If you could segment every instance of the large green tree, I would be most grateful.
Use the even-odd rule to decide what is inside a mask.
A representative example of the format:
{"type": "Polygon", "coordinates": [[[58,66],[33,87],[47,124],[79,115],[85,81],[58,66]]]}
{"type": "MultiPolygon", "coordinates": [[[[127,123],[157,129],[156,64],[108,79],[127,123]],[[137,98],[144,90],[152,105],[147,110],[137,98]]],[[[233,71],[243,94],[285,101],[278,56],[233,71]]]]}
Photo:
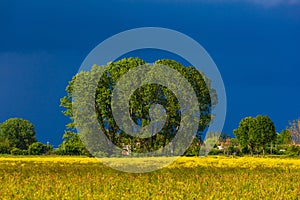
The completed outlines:
{"type": "Polygon", "coordinates": [[[247,147],[251,151],[250,152],[252,156],[255,149],[258,152],[261,147],[264,155],[264,151],[266,147],[266,146],[276,139],[276,130],[274,124],[268,116],[263,116],[259,115],[255,118],[251,117],[247,117],[241,120],[240,124],[239,122],[239,127],[233,131],[241,146],[243,147],[247,147]]]}
{"type": "Polygon", "coordinates": [[[24,150],[27,150],[29,146],[33,143],[37,141],[36,139],[34,125],[27,120],[25,120],[21,118],[11,118],[6,121],[0,125],[0,136],[2,147],[5,146],[11,150],[12,148],[16,148],[24,150]]]}
{"type": "MultiPolygon", "coordinates": [[[[180,125],[181,115],[181,110],[186,108],[181,108],[178,100],[171,90],[159,84],[146,84],[137,89],[130,97],[130,116],[135,123],[140,126],[144,126],[150,124],[151,119],[149,110],[153,104],[159,104],[163,106],[167,115],[166,122],[159,133],[153,132],[152,136],[146,138],[136,137],[126,134],[122,129],[122,127],[118,127],[112,113],[112,108],[111,103],[112,93],[117,83],[125,73],[134,68],[146,64],[144,61],[138,58],[129,58],[109,63],[106,67],[104,72],[100,80],[96,80],[97,85],[96,89],[95,100],[97,119],[102,130],[110,141],[121,148],[125,144],[129,144],[133,152],[147,152],[156,150],[168,143],[174,138],[180,125]]],[[[159,60],[154,63],[154,66],[165,65],[177,71],[190,83],[197,97],[200,114],[200,119],[198,124],[197,139],[201,141],[204,137],[203,133],[212,119],[211,110],[213,106],[217,103],[217,98],[215,90],[211,88],[211,82],[193,66],[186,67],[175,61],[171,60],[159,60]]],[[[74,84],[77,80],[77,90],[85,91],[91,89],[86,82],[93,77],[94,72],[102,68],[99,66],[94,66],[91,72],[81,72],[73,77],[66,89],[68,94],[61,99],[61,104],[65,109],[64,114],[70,117],[71,121],[67,126],[70,131],[74,131],[75,127],[72,104],[72,99],[74,96],[74,84]],[[80,88],[78,88],[78,82],[80,82],[80,88]]],[[[84,123],[89,123],[89,116],[85,116],[84,123]]],[[[151,127],[151,130],[154,130],[162,124],[154,124],[155,127],[151,127]]],[[[171,141],[175,145],[176,141],[171,141]]],[[[182,91],[183,95],[185,91],[182,91]]]]}

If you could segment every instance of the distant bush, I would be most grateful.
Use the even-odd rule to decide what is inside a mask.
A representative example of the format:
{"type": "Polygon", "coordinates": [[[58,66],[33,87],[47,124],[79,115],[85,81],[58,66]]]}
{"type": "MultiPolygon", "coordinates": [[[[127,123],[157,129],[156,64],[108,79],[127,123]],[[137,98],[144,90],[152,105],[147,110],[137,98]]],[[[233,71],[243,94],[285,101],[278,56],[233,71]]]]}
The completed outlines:
{"type": "Polygon", "coordinates": [[[224,154],[222,150],[216,149],[213,148],[209,153],[209,155],[220,155],[224,154]]]}
{"type": "Polygon", "coordinates": [[[287,150],[286,149],[285,154],[292,157],[299,156],[300,156],[300,147],[298,146],[293,145],[289,146],[287,150]]]}
{"type": "Polygon", "coordinates": [[[242,156],[243,156],[242,150],[238,147],[236,146],[229,146],[228,151],[229,155],[242,156]]]}
{"type": "Polygon", "coordinates": [[[40,142],[35,142],[33,143],[29,146],[28,151],[30,155],[39,155],[46,154],[54,148],[50,145],[47,145],[43,144],[40,142]]]}
{"type": "Polygon", "coordinates": [[[27,150],[23,150],[18,148],[14,148],[9,152],[13,155],[28,155],[28,151],[27,150]]]}

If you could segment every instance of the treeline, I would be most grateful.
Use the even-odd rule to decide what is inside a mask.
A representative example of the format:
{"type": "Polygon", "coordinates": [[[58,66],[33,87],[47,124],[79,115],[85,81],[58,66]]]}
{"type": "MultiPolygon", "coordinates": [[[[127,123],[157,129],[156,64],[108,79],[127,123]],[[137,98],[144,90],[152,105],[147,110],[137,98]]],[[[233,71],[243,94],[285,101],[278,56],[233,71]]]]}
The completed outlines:
{"type": "Polygon", "coordinates": [[[213,150],[208,154],[213,155],[236,155],[240,156],[245,155],[254,155],[263,156],[267,154],[272,155],[300,156],[300,119],[294,120],[289,122],[289,127],[288,125],[284,131],[283,129],[280,133],[276,133],[274,124],[268,116],[260,116],[260,115],[254,118],[252,117],[247,117],[241,120],[237,129],[233,130],[234,138],[227,134],[222,133],[218,141],[214,146],[213,150]]]}
{"type": "MultiPolygon", "coordinates": [[[[190,146],[186,151],[184,155],[187,156],[198,156],[201,148],[202,150],[206,148],[207,143],[213,142],[213,148],[207,153],[210,155],[233,155],[237,156],[250,155],[275,155],[300,156],[300,136],[300,119],[291,121],[286,129],[281,131],[281,133],[276,133],[274,125],[268,116],[258,116],[256,117],[247,117],[241,120],[238,128],[233,131],[235,137],[225,133],[213,133],[216,135],[220,135],[217,140],[217,142],[208,140],[202,141],[196,137],[194,139],[190,146]]],[[[25,155],[48,155],[52,154],[57,155],[79,155],[92,156],[82,142],[78,134],[68,131],[67,130],[63,136],[63,142],[55,150],[51,144],[44,144],[36,140],[36,133],[33,124],[26,120],[19,118],[12,118],[0,124],[0,154],[25,155]]],[[[111,156],[122,156],[122,152],[119,153],[111,156]]]]}
{"type": "MultiPolygon", "coordinates": [[[[66,88],[67,95],[60,99],[64,115],[70,118],[70,123],[66,124],[67,128],[63,136],[63,142],[55,149],[49,144],[43,144],[37,141],[33,124],[26,120],[18,118],[9,119],[0,125],[0,153],[4,154],[27,155],[55,154],[62,155],[87,155],[106,156],[145,155],[154,152],[150,155],[165,156],[181,155],[181,149],[186,156],[214,154],[239,155],[249,154],[254,155],[276,154],[299,155],[300,129],[300,120],[293,120],[281,134],[276,133],[275,125],[268,116],[247,117],[241,120],[240,125],[233,131],[234,139],[223,133],[205,133],[214,116],[211,112],[218,102],[218,97],[215,90],[211,86],[211,81],[202,73],[192,66],[184,66],[173,60],[158,60],[151,66],[139,58],[129,58],[109,63],[106,67],[94,65],[90,72],[80,72],[73,77],[66,88]],[[141,66],[145,67],[150,72],[143,77],[131,78],[124,82],[123,90],[130,88],[132,83],[141,83],[141,86],[132,93],[129,100],[129,113],[119,115],[120,119],[126,119],[129,115],[135,126],[128,124],[118,127],[112,112],[112,94],[117,84],[126,73],[141,66]],[[196,105],[193,99],[184,106],[169,88],[159,84],[145,84],[140,79],[147,79],[151,80],[156,78],[149,69],[162,70],[164,66],[178,72],[191,85],[197,99],[196,105]],[[200,111],[200,119],[196,123],[197,129],[195,135],[187,134],[182,137],[184,141],[180,143],[176,134],[180,128],[182,119],[191,124],[190,116],[183,116],[183,110],[191,109],[200,111]],[[154,104],[158,104],[165,108],[166,119],[164,124],[160,121],[152,120],[151,113],[157,116],[165,114],[160,110],[150,111],[154,104]],[[144,127],[149,125],[150,129],[146,133],[142,132],[144,137],[134,137],[122,129],[127,128],[135,134],[140,127],[144,127]],[[105,137],[99,138],[99,132],[104,133],[105,137]],[[76,133],[77,128],[81,131],[80,135],[76,133]],[[110,148],[115,145],[119,148],[110,148]]],[[[119,106],[128,104],[128,98],[124,92],[118,99],[119,106]]],[[[171,85],[173,89],[182,87],[180,81],[175,81],[171,85]]],[[[186,97],[190,96],[183,87],[180,91],[181,96],[186,97]]],[[[162,71],[165,77],[173,77],[171,71],[162,71]]]]}
{"type": "Polygon", "coordinates": [[[85,155],[90,156],[89,152],[86,149],[82,143],[78,135],[70,132],[66,132],[63,137],[63,141],[56,150],[50,143],[44,144],[38,141],[36,137],[36,132],[33,124],[27,120],[20,118],[11,118],[0,124],[0,154],[25,155],[47,155],[51,154],[60,155],[85,155]]]}
{"type": "Polygon", "coordinates": [[[27,155],[35,155],[46,154],[52,151],[53,147],[49,144],[43,144],[37,141],[36,137],[36,133],[33,124],[26,120],[19,118],[12,118],[0,124],[0,154],[27,155]]]}

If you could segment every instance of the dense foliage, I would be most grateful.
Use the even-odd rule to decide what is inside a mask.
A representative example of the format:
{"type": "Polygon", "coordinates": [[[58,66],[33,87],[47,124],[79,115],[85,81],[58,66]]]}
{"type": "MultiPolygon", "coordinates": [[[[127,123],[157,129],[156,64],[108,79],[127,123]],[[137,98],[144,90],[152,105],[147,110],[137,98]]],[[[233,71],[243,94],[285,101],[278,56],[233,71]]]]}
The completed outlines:
{"type": "Polygon", "coordinates": [[[1,153],[8,153],[12,150],[14,150],[14,152],[25,150],[27,150],[31,144],[37,141],[36,138],[35,134],[34,125],[27,120],[26,120],[19,118],[11,118],[6,121],[0,125],[0,149],[1,153]]]}
{"type": "MultiPolygon", "coordinates": [[[[174,138],[179,127],[181,118],[180,114],[182,109],[176,97],[168,88],[158,84],[152,84],[144,85],[135,91],[130,98],[130,115],[133,121],[138,125],[142,127],[149,124],[151,120],[149,114],[150,107],[154,104],[159,104],[163,106],[166,111],[167,116],[167,120],[161,131],[157,133],[152,133],[152,136],[147,138],[135,137],[124,132],[121,128],[117,126],[112,113],[111,103],[112,93],[116,84],[124,74],[135,67],[145,65],[144,61],[138,58],[129,58],[109,63],[105,70],[102,77],[97,81],[98,85],[96,89],[95,100],[97,116],[102,130],[110,141],[121,148],[125,145],[130,146],[131,151],[137,153],[154,151],[167,144],[174,138]]],[[[197,133],[194,139],[193,144],[197,145],[201,143],[204,137],[204,132],[210,122],[212,117],[211,113],[211,109],[217,102],[217,97],[215,91],[210,86],[210,81],[192,66],[186,67],[175,61],[171,60],[159,60],[154,63],[154,66],[165,65],[179,72],[192,86],[198,99],[200,114],[199,124],[197,133]]],[[[69,131],[74,131],[75,123],[72,108],[72,102],[74,82],[79,79],[82,80],[82,85],[76,90],[90,90],[89,86],[86,84],[87,80],[92,78],[94,72],[100,68],[104,68],[99,66],[94,66],[91,72],[81,72],[73,77],[66,89],[67,95],[61,99],[61,106],[65,108],[64,114],[70,118],[72,122],[67,125],[69,131]]],[[[194,154],[197,147],[193,147],[187,151],[194,154]]],[[[71,137],[65,137],[66,141],[71,137]]],[[[157,130],[154,126],[153,130],[157,130]]],[[[114,152],[108,152],[111,154],[114,152]]],[[[89,118],[89,116],[84,117],[89,118]]]]}
{"type": "Polygon", "coordinates": [[[268,116],[260,116],[260,115],[254,118],[252,117],[247,117],[241,120],[241,121],[238,128],[233,131],[235,135],[242,147],[247,147],[250,151],[251,155],[253,155],[254,150],[258,151],[261,147],[264,155],[264,151],[266,147],[266,146],[276,139],[276,130],[274,124],[268,116]]]}
{"type": "Polygon", "coordinates": [[[36,133],[33,124],[27,120],[20,118],[11,118],[0,124],[0,154],[26,155],[30,154],[31,155],[37,155],[46,154],[51,152],[53,148],[50,144],[45,145],[37,141],[36,137],[36,133]]]}

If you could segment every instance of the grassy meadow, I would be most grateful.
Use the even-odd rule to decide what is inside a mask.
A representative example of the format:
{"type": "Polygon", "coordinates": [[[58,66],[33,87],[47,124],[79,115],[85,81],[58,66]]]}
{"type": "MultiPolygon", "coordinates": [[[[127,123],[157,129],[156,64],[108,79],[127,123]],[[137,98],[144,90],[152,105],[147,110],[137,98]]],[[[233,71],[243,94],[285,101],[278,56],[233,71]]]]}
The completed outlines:
{"type": "MultiPolygon", "coordinates": [[[[1,199],[298,199],[300,196],[300,159],[284,158],[263,158],[241,157],[234,158],[224,157],[182,157],[172,164],[159,170],[148,173],[127,173],[118,171],[107,167],[94,158],[78,157],[43,157],[0,157],[0,195],[1,199]]],[[[121,158],[126,162],[137,162],[137,160],[131,160],[127,158],[121,158]]],[[[139,158],[139,161],[143,161],[143,158],[139,158]]]]}

